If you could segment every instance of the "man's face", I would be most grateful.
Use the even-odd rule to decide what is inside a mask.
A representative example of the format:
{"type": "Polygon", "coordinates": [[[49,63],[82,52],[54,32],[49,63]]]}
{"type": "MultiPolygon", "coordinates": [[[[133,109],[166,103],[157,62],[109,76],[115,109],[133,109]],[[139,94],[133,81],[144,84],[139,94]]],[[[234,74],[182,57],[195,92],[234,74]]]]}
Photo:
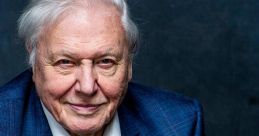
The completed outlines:
{"type": "Polygon", "coordinates": [[[84,134],[97,133],[97,131],[103,131],[103,127],[110,121],[126,91],[128,82],[131,78],[131,64],[128,58],[128,49],[125,37],[125,33],[122,27],[120,19],[120,14],[114,7],[101,6],[88,10],[87,12],[81,9],[73,11],[73,14],[68,14],[58,21],[56,25],[49,28],[44,37],[40,41],[37,51],[36,61],[33,76],[37,91],[43,103],[52,114],[57,121],[71,133],[78,134],[84,134]]]}

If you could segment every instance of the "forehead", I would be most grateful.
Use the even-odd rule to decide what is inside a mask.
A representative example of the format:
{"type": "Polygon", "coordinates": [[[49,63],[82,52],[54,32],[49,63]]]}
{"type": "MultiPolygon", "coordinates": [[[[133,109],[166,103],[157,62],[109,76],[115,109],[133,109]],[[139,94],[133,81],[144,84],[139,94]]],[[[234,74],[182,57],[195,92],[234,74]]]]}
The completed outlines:
{"type": "Polygon", "coordinates": [[[100,4],[96,4],[91,6],[86,7],[82,6],[77,6],[73,7],[70,11],[63,14],[55,24],[51,26],[45,31],[45,35],[41,41],[44,45],[44,47],[48,48],[53,51],[57,49],[66,48],[70,50],[79,50],[83,51],[83,49],[92,50],[99,49],[105,50],[113,48],[118,48],[119,45],[126,45],[125,34],[123,27],[121,23],[121,14],[115,6],[111,5],[100,4]],[[91,46],[96,48],[88,48],[91,46]]]}
{"type": "Polygon", "coordinates": [[[121,17],[121,13],[119,9],[112,3],[107,1],[108,0],[88,0],[84,1],[78,1],[78,3],[74,3],[67,7],[62,13],[53,18],[55,20],[50,20],[50,22],[47,22],[42,28],[43,31],[41,33],[40,40],[45,39],[50,36],[50,34],[54,32],[65,28],[65,29],[69,30],[69,28],[76,26],[78,26],[78,32],[98,32],[98,30],[105,29],[109,28],[111,32],[117,30],[119,30],[124,31],[124,27],[122,26],[121,17]],[[85,29],[79,28],[83,26],[85,29]]]}
{"type": "Polygon", "coordinates": [[[78,32],[89,32],[93,33],[94,32],[103,31],[108,28],[111,32],[121,30],[119,31],[124,31],[121,20],[121,13],[119,9],[110,2],[108,4],[107,0],[88,0],[80,3],[76,3],[70,6],[61,14],[54,20],[48,24],[47,23],[44,29],[43,27],[43,32],[42,37],[46,37],[50,35],[50,33],[56,32],[57,31],[63,29],[69,30],[69,28],[71,28],[75,29],[75,26],[78,26],[78,32]]]}
{"type": "Polygon", "coordinates": [[[76,4],[75,2],[65,8],[64,8],[63,12],[56,17],[54,18],[57,18],[53,20],[48,24],[46,24],[46,29],[50,28],[50,30],[56,27],[66,20],[67,22],[70,18],[71,23],[78,25],[78,23],[83,22],[89,25],[89,26],[92,25],[92,27],[100,25],[102,26],[113,25],[112,29],[113,28],[117,28],[121,27],[122,29],[121,15],[121,11],[111,2],[107,0],[87,0],[83,1],[78,1],[76,4]]]}

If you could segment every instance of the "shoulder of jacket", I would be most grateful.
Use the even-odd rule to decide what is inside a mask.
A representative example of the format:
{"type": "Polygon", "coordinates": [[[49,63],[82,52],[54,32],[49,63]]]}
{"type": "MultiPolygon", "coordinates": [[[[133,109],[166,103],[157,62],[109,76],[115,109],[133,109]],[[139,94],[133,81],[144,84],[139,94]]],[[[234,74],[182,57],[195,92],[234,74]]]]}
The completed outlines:
{"type": "Polygon", "coordinates": [[[31,70],[26,70],[10,81],[1,87],[0,88],[0,95],[1,99],[0,101],[14,99],[18,99],[24,97],[28,91],[29,89],[30,91],[33,85],[32,78],[32,74],[31,70]]]}

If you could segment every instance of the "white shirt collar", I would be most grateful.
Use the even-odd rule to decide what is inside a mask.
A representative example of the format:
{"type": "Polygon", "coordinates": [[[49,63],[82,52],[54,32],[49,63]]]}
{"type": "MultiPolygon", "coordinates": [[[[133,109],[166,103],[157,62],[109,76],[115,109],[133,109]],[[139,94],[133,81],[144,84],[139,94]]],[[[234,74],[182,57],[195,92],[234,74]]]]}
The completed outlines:
{"type": "MultiPolygon", "coordinates": [[[[43,103],[41,101],[41,104],[43,108],[45,114],[47,118],[51,131],[53,136],[69,136],[68,132],[56,121],[52,115],[47,109],[43,103]]],[[[102,136],[121,136],[121,134],[119,120],[117,112],[116,112],[115,116],[107,127],[104,132],[104,135],[102,136]]]]}

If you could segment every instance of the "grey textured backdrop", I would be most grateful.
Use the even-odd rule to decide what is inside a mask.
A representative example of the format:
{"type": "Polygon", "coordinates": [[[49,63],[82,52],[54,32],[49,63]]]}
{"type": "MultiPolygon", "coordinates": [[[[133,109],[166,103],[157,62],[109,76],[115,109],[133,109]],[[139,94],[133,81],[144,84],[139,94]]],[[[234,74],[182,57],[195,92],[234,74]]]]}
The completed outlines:
{"type": "MultiPolygon", "coordinates": [[[[202,104],[204,108],[205,122],[206,132],[208,136],[253,136],[258,135],[259,119],[259,16],[259,1],[255,0],[128,0],[132,14],[140,29],[141,33],[141,45],[138,53],[135,59],[134,70],[134,81],[140,82],[147,85],[174,90],[186,95],[197,98],[202,104]]],[[[0,67],[0,86],[27,68],[25,50],[21,41],[17,38],[16,31],[16,21],[27,2],[26,0],[0,0],[0,56],[1,60],[0,67]]]]}

